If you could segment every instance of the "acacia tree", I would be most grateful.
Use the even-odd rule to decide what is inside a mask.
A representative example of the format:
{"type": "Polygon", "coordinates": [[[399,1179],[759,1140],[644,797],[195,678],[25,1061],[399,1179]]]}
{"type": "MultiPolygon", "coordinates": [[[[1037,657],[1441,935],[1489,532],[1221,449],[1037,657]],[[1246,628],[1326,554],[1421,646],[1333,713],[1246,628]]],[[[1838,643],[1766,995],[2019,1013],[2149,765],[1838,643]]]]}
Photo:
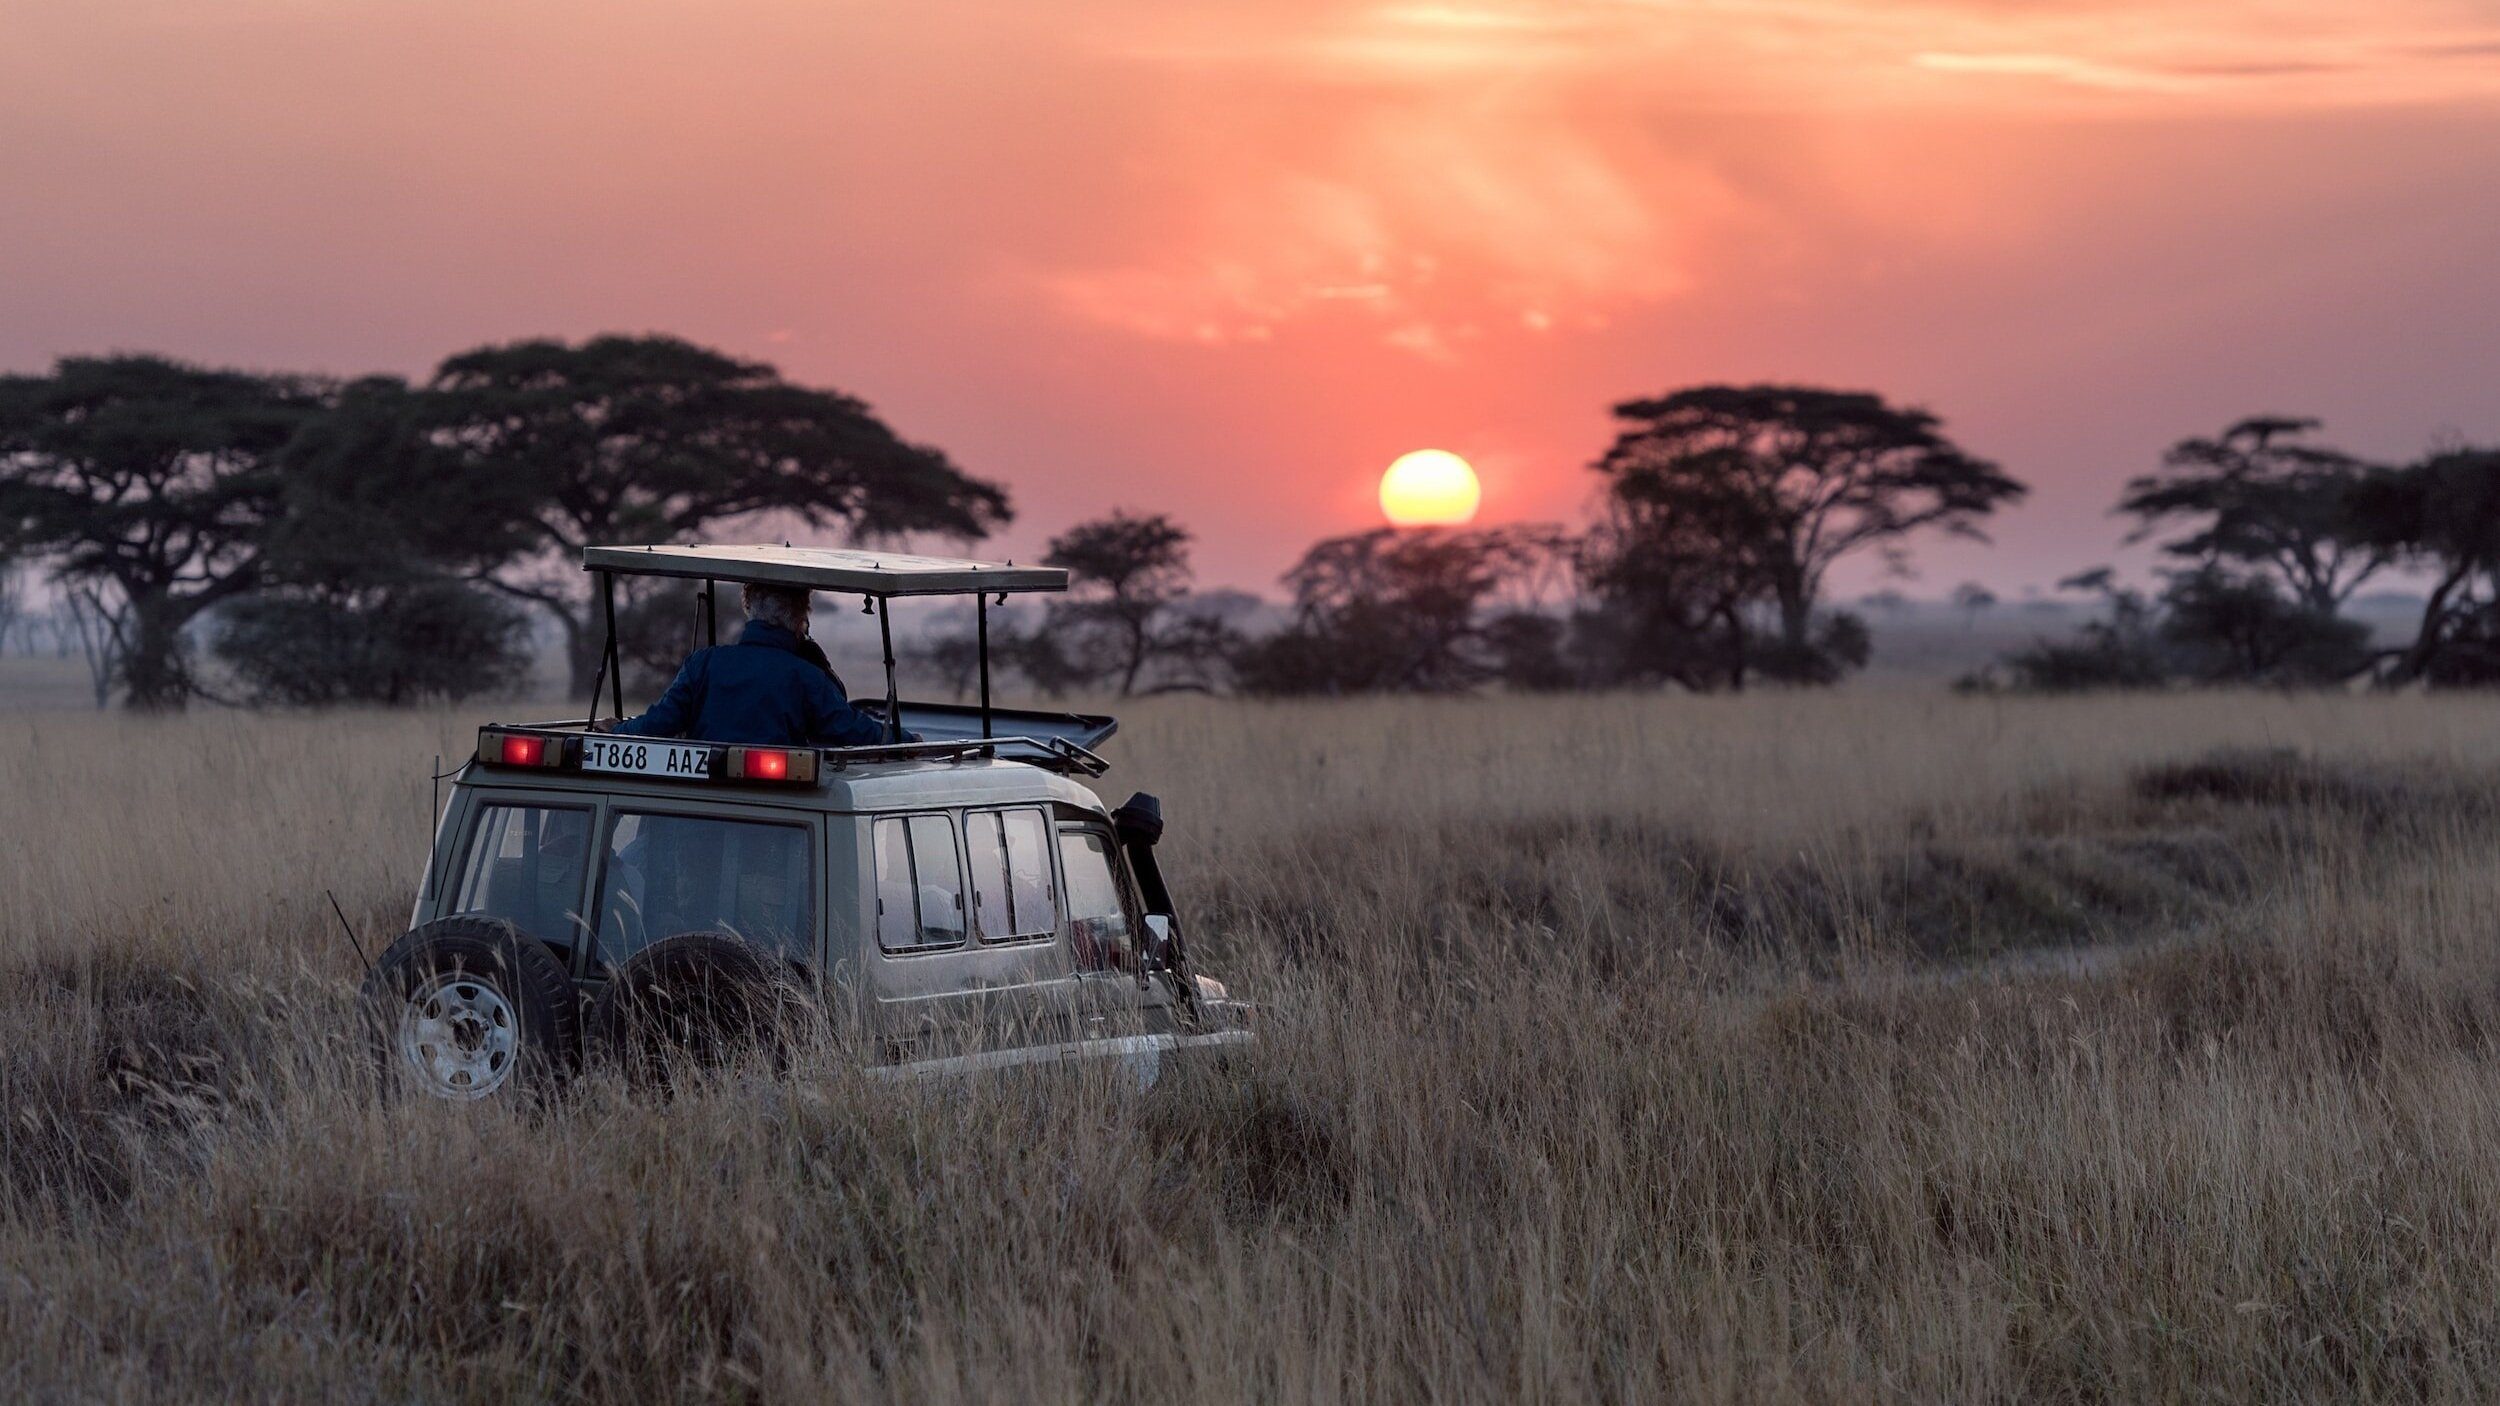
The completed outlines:
{"type": "Polygon", "coordinates": [[[496,588],[548,609],[564,631],[574,690],[587,689],[598,661],[592,594],[577,561],[586,545],[694,540],[729,520],[774,513],[862,540],[921,532],[976,539],[1010,519],[1005,491],[959,470],[938,450],[904,441],[857,398],[791,383],[769,364],[744,361],[671,337],[600,336],[576,346],[544,339],[482,348],[445,360],[429,386],[431,438],[470,464],[508,479],[509,524],[527,541],[523,554],[486,577],[496,588]]]}
{"type": "Polygon", "coordinates": [[[61,359],[50,374],[0,377],[0,540],[46,559],[94,632],[99,694],[116,682],[134,709],[178,709],[196,692],[184,645],[184,628],[204,611],[257,586],[263,576],[263,535],[282,498],[274,457],[323,406],[327,389],[315,380],[195,367],[156,356],[61,359]]]}
{"type": "Polygon", "coordinates": [[[2316,419],[2262,416],[2241,420],[2216,437],[2183,439],[2166,453],[2162,472],[2131,479],[2117,509],[2139,520],[2128,541],[2144,541],[2165,526],[2184,521],[2192,525],[2186,533],[2161,544],[2163,552],[2207,567],[2234,566],[2268,574],[2295,600],[2311,610],[2331,614],[2390,560],[2390,549],[2350,533],[2347,497],[2378,468],[2336,449],[2306,441],[2321,425],[2316,419]]]}
{"type": "Polygon", "coordinates": [[[2374,472],[2345,495],[2346,528],[2359,543],[2429,572],[2432,578],[2414,641],[2395,656],[2384,672],[2386,682],[2487,683],[2500,680],[2500,449],[2467,449],[2438,454],[2410,467],[2374,472]]]}
{"type": "Polygon", "coordinates": [[[1951,604],[1965,613],[1965,631],[1974,629],[1979,616],[1997,606],[2001,602],[1995,592],[1978,582],[1966,582],[1955,588],[1950,597],[1951,604]]]}
{"type": "Polygon", "coordinates": [[[1166,629],[1175,605],[1188,594],[1193,574],[1189,559],[1190,533],[1162,514],[1138,516],[1116,511],[1104,518],[1078,524],[1052,540],[1043,562],[1070,571],[1071,596],[1052,605],[1048,625],[1064,642],[1091,636],[1097,661],[1093,670],[1099,677],[1117,677],[1120,696],[1131,696],[1148,661],[1166,648],[1187,643],[1193,632],[1166,629]]]}
{"type": "Polygon", "coordinates": [[[1762,585],[1777,615],[1782,655],[1799,662],[1822,658],[1814,613],[1832,564],[1866,549],[1897,553],[1906,537],[1923,529],[1981,539],[1980,521],[2028,490],[1993,464],[1966,453],[1943,434],[1937,417],[1920,409],[1894,407],[1873,394],[1787,385],[1709,385],[1616,405],[1614,413],[1625,425],[1595,468],[1613,484],[1635,481],[1655,512],[1672,518],[1689,503],[1699,511],[1727,517],[1731,498],[1746,505],[1737,514],[1764,535],[1747,549],[1761,552],[1762,585]]]}
{"type": "Polygon", "coordinates": [[[1463,531],[1383,528],[1318,542],[1283,578],[1294,597],[1294,620],[1286,629],[1241,649],[1234,661],[1243,685],[1253,691],[1274,693],[1439,692],[1467,687],[1498,675],[1504,640],[1488,635],[1487,606],[1505,587],[1535,574],[1543,565],[1539,552],[1552,534],[1533,528],[1463,531]]]}
{"type": "Polygon", "coordinates": [[[251,699],[299,705],[360,702],[394,705],[434,699],[457,700],[513,686],[528,673],[528,621],[521,605],[467,578],[525,549],[528,540],[512,525],[525,505],[505,499],[516,483],[432,442],[427,433],[428,399],[394,377],[373,377],[344,386],[327,413],[307,424],[277,456],[282,508],[264,530],[262,584],[222,609],[213,642],[251,699]]]}
{"type": "Polygon", "coordinates": [[[1694,691],[1742,690],[1755,663],[1745,611],[1768,595],[1774,563],[1782,551],[1779,518],[1749,485],[1732,477],[1693,476],[1644,463],[1625,465],[1608,483],[1599,518],[1581,547],[1580,571],[1593,602],[1578,622],[1582,648],[1601,676],[1620,681],[1671,681],[1694,691]]]}

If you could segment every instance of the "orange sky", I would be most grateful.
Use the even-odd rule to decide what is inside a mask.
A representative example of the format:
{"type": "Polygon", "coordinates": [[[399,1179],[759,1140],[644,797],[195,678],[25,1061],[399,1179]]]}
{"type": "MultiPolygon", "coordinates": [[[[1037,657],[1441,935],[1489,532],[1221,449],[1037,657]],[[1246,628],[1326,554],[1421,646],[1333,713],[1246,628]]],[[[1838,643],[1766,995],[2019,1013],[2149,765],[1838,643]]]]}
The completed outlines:
{"type": "Polygon", "coordinates": [[[1434,444],[1479,464],[1489,521],[1577,515],[1611,400],[1708,379],[1790,378],[1872,388],[1937,409],[1966,443],[2039,486],[1987,548],[1929,547],[1912,590],[1939,594],[1970,575],[2017,589],[2111,557],[2114,488],[2173,439],[2257,410],[2320,414],[2351,448],[2405,456],[2444,436],[2500,440],[2500,0],[1679,0],[886,3],[703,0],[0,0],[0,366],[32,368],[63,352],[132,347],[255,366],[419,372],[453,349],[519,335],[670,329],[866,396],[902,430],[1014,488],[1023,522],[997,550],[1031,553],[1052,529],[1115,505],[1171,511],[1200,532],[1209,577],[1263,589],[1313,537],[1377,522],[1376,475],[1398,452],[1434,444]]]}

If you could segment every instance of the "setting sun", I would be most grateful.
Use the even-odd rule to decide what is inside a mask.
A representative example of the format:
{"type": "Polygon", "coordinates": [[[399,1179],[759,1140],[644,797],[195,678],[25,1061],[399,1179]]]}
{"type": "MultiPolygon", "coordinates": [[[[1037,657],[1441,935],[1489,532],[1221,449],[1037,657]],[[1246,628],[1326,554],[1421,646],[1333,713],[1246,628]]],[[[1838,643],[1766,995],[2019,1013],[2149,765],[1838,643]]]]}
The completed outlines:
{"type": "Polygon", "coordinates": [[[1466,460],[1445,450],[1428,449],[1409,452],[1394,461],[1382,478],[1379,494],[1383,512],[1391,523],[1401,527],[1462,525],[1474,519],[1482,494],[1476,474],[1466,460]]]}

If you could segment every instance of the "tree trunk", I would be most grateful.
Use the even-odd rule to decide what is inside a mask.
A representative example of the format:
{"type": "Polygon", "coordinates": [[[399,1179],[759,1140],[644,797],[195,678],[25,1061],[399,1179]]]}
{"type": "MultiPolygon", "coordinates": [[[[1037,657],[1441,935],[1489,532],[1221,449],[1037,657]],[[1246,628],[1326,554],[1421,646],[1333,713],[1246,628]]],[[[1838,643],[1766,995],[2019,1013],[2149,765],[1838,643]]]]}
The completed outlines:
{"type": "Polygon", "coordinates": [[[185,608],[162,598],[134,601],[130,610],[131,628],[119,671],[125,694],[125,705],[134,710],[156,712],[182,711],[192,693],[181,632],[189,613],[185,608]]]}
{"type": "MultiPolygon", "coordinates": [[[[549,611],[556,619],[562,632],[568,671],[567,698],[588,699],[594,683],[599,682],[599,666],[604,653],[605,634],[603,629],[593,627],[587,620],[575,618],[569,611],[550,606],[549,611]]],[[[594,698],[591,716],[598,716],[594,698]]]]}
{"type": "Polygon", "coordinates": [[[1118,696],[1125,698],[1133,695],[1136,682],[1148,654],[1148,640],[1143,622],[1132,622],[1127,657],[1118,696]]]}
{"type": "Polygon", "coordinates": [[[2409,683],[2423,676],[2438,649],[2446,624],[2446,608],[2449,597],[2465,578],[2470,568],[2460,566],[2455,568],[2439,582],[2426,600],[2415,642],[2402,656],[2388,681],[2391,685],[2409,683]]]}
{"type": "Polygon", "coordinates": [[[1812,646],[1812,616],[1814,601],[1801,572],[1794,574],[1783,572],[1775,583],[1784,646],[1796,656],[1803,657],[1812,646]]]}

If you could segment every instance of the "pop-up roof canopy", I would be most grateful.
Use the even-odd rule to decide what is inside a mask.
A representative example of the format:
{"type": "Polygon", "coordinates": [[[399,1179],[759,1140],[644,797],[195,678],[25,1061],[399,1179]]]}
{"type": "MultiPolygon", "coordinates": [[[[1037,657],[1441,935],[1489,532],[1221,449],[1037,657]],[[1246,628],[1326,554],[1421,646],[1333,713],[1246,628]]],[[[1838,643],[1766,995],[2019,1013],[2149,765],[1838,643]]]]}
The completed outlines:
{"type": "Polygon", "coordinates": [[[1066,591],[1070,574],[1061,568],[1012,566],[969,560],[873,551],[764,545],[592,546],[582,554],[585,570],[739,583],[764,583],[878,597],[1047,592],[1066,591]]]}
{"type": "MultiPolygon", "coordinates": [[[[886,689],[885,721],[898,743],[903,730],[889,602],[899,596],[971,595],[974,601],[977,633],[980,738],[995,737],[987,612],[992,598],[1014,593],[1066,591],[1070,573],[1057,567],[1021,567],[969,560],[856,550],[762,545],[591,546],[583,551],[583,568],[598,578],[608,635],[591,691],[589,727],[596,716],[601,686],[608,686],[616,713],[623,716],[622,665],[616,622],[616,577],[653,576],[700,581],[697,600],[702,631],[713,645],[718,643],[713,594],[719,583],[760,583],[869,597],[879,621],[886,689]]],[[[1109,734],[1108,719],[1078,719],[1094,742],[1109,734]]],[[[939,710],[925,709],[924,727],[944,729],[939,710]]],[[[1022,740],[1055,756],[1065,755],[1043,738],[1022,740]]]]}

